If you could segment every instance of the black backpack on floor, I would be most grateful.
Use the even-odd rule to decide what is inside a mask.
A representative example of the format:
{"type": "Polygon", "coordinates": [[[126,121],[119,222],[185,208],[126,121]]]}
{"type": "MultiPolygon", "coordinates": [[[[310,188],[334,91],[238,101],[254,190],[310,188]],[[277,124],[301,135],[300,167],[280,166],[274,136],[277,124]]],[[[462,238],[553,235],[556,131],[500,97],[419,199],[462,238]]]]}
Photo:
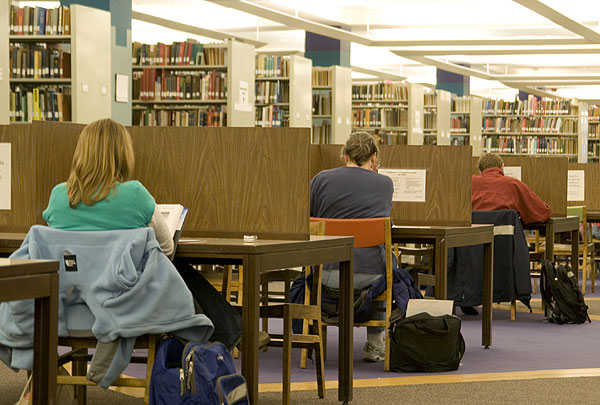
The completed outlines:
{"type": "Polygon", "coordinates": [[[544,261],[542,267],[542,280],[540,281],[542,298],[550,314],[549,321],[556,324],[573,323],[579,324],[587,321],[591,322],[587,312],[588,307],[585,303],[577,282],[577,276],[574,274],[569,266],[559,265],[555,268],[554,264],[549,261],[544,261]]]}

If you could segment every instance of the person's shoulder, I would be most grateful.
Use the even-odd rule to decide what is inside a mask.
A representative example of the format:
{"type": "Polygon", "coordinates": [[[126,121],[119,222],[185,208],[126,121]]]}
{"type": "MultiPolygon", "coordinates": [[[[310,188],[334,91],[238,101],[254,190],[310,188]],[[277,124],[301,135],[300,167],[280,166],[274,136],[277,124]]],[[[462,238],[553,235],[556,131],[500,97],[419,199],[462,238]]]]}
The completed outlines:
{"type": "Polygon", "coordinates": [[[61,195],[66,195],[67,193],[67,183],[65,182],[61,183],[60,183],[54,186],[51,192],[51,198],[54,197],[61,195]]]}

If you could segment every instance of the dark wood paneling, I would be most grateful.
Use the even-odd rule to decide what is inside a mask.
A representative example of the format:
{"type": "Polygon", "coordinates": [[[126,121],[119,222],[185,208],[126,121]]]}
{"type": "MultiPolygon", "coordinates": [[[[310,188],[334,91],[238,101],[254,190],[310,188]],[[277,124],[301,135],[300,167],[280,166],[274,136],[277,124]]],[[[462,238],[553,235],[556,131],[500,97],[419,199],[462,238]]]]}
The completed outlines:
{"type": "MultiPolygon", "coordinates": [[[[585,170],[585,200],[583,203],[586,207],[586,211],[593,211],[597,212],[600,211],[600,163],[568,163],[568,170],[585,170]]],[[[567,202],[567,205],[571,206],[576,205],[582,205],[583,202],[567,202]]]]}
{"type": "MultiPolygon", "coordinates": [[[[568,158],[555,156],[551,157],[507,156],[502,156],[505,166],[521,166],[521,180],[526,184],[543,200],[549,205],[553,216],[566,216],[567,179],[568,158]]],[[[472,161],[472,174],[478,174],[477,165],[478,158],[474,157],[472,161]]]]}
{"type": "MultiPolygon", "coordinates": [[[[309,129],[215,128],[130,127],[136,156],[134,177],[142,182],[154,196],[158,203],[181,203],[190,209],[184,233],[191,236],[206,236],[255,234],[262,238],[285,239],[309,239],[309,156],[310,134],[309,129]]],[[[50,191],[54,185],[67,180],[78,134],[84,126],[76,124],[40,122],[29,125],[6,127],[0,141],[20,142],[13,151],[13,211],[0,211],[0,231],[25,231],[35,223],[44,223],[40,213],[46,208],[50,191]],[[17,137],[19,131],[26,135],[17,137]],[[15,168],[15,161],[21,165],[15,168]]]]}
{"type": "Polygon", "coordinates": [[[309,234],[309,129],[213,128],[150,128],[132,127],[131,131],[136,152],[136,176],[155,197],[158,203],[181,203],[190,209],[184,233],[196,236],[215,236],[215,232],[223,232],[232,235],[256,234],[260,237],[276,238],[278,234],[295,239],[307,239],[309,234]]]}
{"type": "MultiPolygon", "coordinates": [[[[382,145],[380,149],[381,168],[414,169],[427,169],[426,192],[426,203],[393,202],[392,219],[396,225],[429,225],[468,226],[471,222],[471,148],[467,146],[422,146],[400,145],[382,145]]],[[[311,175],[317,174],[321,170],[342,166],[343,162],[340,157],[342,145],[311,145],[311,175]]]]}
{"type": "Polygon", "coordinates": [[[0,143],[11,143],[11,210],[0,210],[0,230],[11,232],[26,232],[32,224],[42,220],[40,211],[37,211],[34,203],[37,196],[36,183],[36,160],[33,153],[31,125],[0,126],[0,143]]]}

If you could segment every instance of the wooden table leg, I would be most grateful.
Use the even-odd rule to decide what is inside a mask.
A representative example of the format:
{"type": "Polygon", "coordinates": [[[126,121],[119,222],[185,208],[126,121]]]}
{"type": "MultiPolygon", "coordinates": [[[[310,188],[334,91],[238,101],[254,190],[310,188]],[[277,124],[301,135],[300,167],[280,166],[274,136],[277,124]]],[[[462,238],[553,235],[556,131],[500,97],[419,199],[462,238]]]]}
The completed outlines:
{"type": "Polygon", "coordinates": [[[244,271],[243,285],[244,297],[244,303],[242,309],[242,374],[245,378],[247,382],[248,392],[250,403],[258,403],[258,376],[259,372],[258,363],[258,340],[259,310],[259,286],[260,256],[250,255],[243,261],[244,271]]]}
{"type": "Polygon", "coordinates": [[[436,299],[445,300],[447,296],[447,246],[445,236],[440,238],[436,238],[434,245],[435,264],[434,268],[435,276],[435,289],[434,296],[436,299]]]}
{"type": "Polygon", "coordinates": [[[491,333],[492,311],[493,281],[493,240],[489,243],[484,244],[483,282],[482,291],[482,345],[487,349],[491,344],[491,333]]]}
{"type": "MultiPolygon", "coordinates": [[[[579,236],[579,230],[571,230],[571,268],[579,281],[579,248],[578,244],[579,236]]],[[[583,261],[583,271],[585,272],[586,259],[584,256],[583,261]]],[[[582,288],[583,293],[585,294],[585,285],[583,285],[582,288]]],[[[586,277],[583,277],[583,282],[586,283],[586,277]]]]}
{"type": "Polygon", "coordinates": [[[353,379],[353,286],[354,277],[353,272],[353,250],[351,250],[351,257],[349,261],[340,263],[340,286],[339,309],[339,342],[338,365],[338,401],[345,403],[352,401],[353,379]]]}
{"type": "Polygon", "coordinates": [[[54,405],[56,396],[57,370],[57,349],[58,341],[57,337],[58,321],[58,273],[46,275],[49,293],[47,297],[36,298],[34,302],[34,350],[32,386],[32,400],[33,404],[45,404],[54,405]]]}

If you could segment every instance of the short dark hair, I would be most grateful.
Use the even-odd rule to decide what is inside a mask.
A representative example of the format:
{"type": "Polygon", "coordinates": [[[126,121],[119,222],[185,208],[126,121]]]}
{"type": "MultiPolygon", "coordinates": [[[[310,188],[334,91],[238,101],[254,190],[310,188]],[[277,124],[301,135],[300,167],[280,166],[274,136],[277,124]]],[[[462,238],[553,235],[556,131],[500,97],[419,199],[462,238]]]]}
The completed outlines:
{"type": "Polygon", "coordinates": [[[350,161],[359,166],[361,166],[369,160],[373,155],[378,153],[379,151],[376,140],[367,132],[353,132],[350,136],[342,150],[342,156],[348,156],[350,161]]]}
{"type": "Polygon", "coordinates": [[[484,153],[478,161],[478,170],[481,172],[489,168],[495,168],[493,167],[501,168],[504,163],[502,159],[498,154],[492,153],[484,153]]]}

